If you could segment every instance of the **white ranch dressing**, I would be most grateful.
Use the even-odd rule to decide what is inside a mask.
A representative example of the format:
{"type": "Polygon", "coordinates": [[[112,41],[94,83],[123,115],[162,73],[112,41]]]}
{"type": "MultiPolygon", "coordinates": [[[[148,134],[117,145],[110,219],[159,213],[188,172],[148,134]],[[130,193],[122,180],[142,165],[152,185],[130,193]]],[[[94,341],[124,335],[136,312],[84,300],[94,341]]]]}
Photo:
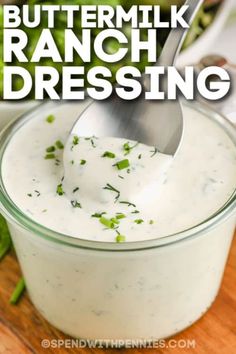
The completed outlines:
{"type": "Polygon", "coordinates": [[[132,141],[116,138],[78,137],[75,135],[70,137],[65,149],[63,162],[64,164],[64,172],[63,187],[67,196],[72,200],[76,197],[73,192],[76,187],[80,187],[77,193],[80,200],[83,200],[83,207],[85,210],[92,211],[95,204],[101,212],[104,208],[109,211],[125,211],[127,208],[122,207],[123,202],[131,203],[135,205],[140,205],[147,202],[152,196],[153,187],[157,191],[162,182],[168,168],[174,157],[159,153],[156,148],[148,146],[132,141]]]}
{"type": "Polygon", "coordinates": [[[103,241],[116,241],[118,235],[124,236],[126,241],[132,241],[156,238],[185,230],[203,221],[219,210],[231,196],[235,188],[236,172],[236,149],[231,140],[221,127],[203,115],[189,108],[184,107],[185,129],[182,146],[166,174],[165,170],[170,162],[170,158],[155,152],[152,148],[139,144],[135,147],[135,142],[114,138],[79,138],[73,149],[66,151],[65,179],[63,165],[63,149],[56,147],[58,141],[65,145],[70,130],[78,115],[78,104],[71,104],[69,111],[67,106],[47,114],[55,114],[55,121],[49,124],[44,117],[40,114],[17,131],[7,147],[4,155],[2,171],[4,184],[9,195],[16,205],[33,220],[51,229],[75,237],[103,241]],[[55,146],[54,158],[45,160],[46,149],[55,146]],[[119,170],[115,164],[124,160],[129,160],[129,166],[119,170]],[[101,217],[107,220],[116,220],[112,228],[101,223],[101,217]],[[124,146],[127,142],[132,148],[129,153],[125,155],[124,146]],[[104,152],[113,152],[115,158],[103,157],[104,152]],[[116,219],[121,213],[123,218],[116,219]]]}

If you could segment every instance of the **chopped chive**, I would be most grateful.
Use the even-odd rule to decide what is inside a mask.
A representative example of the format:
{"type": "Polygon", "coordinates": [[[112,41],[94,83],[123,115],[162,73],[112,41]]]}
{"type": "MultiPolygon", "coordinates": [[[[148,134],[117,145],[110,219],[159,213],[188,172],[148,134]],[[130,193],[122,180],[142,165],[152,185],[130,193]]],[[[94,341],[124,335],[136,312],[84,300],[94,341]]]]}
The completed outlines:
{"type": "Polygon", "coordinates": [[[157,155],[158,150],[155,146],[154,150],[150,151],[152,153],[151,157],[153,157],[156,153],[157,155]]]}
{"type": "Polygon", "coordinates": [[[154,220],[150,220],[149,223],[150,225],[154,224],[154,220]]]}
{"type": "Polygon", "coordinates": [[[141,224],[145,221],[142,219],[137,219],[133,221],[137,224],[141,224]]]}
{"type": "Polygon", "coordinates": [[[116,197],[115,198],[116,202],[118,200],[120,196],[120,192],[115,188],[111,185],[110,184],[106,184],[106,186],[102,188],[105,190],[113,191],[113,192],[117,193],[116,197]]]}
{"type": "Polygon", "coordinates": [[[90,139],[91,144],[93,148],[96,148],[96,146],[93,139],[90,139]]]}
{"type": "Polygon", "coordinates": [[[127,144],[126,142],[123,146],[123,148],[125,151],[129,151],[130,150],[130,146],[128,141],[127,144]]]}
{"type": "Polygon", "coordinates": [[[45,160],[54,159],[55,159],[56,155],[55,157],[55,154],[51,153],[50,154],[46,154],[45,156],[45,160]]]}
{"type": "Polygon", "coordinates": [[[11,296],[9,302],[10,300],[10,303],[15,305],[16,304],[17,304],[23,294],[23,293],[25,289],[25,283],[24,278],[20,278],[20,279],[17,284],[11,296]]]}
{"type": "Polygon", "coordinates": [[[114,222],[110,219],[108,219],[102,216],[99,220],[101,224],[102,224],[108,228],[113,229],[115,226],[114,222]]]}
{"type": "Polygon", "coordinates": [[[105,214],[107,213],[105,212],[101,212],[103,213],[95,213],[90,216],[96,218],[100,218],[105,214]]]}
{"type": "Polygon", "coordinates": [[[113,223],[118,225],[119,224],[119,220],[116,219],[118,218],[114,218],[114,217],[110,219],[113,223]]]}
{"type": "Polygon", "coordinates": [[[138,210],[136,210],[130,213],[135,214],[141,213],[138,211],[138,210]]]}
{"type": "Polygon", "coordinates": [[[131,147],[129,142],[126,142],[123,146],[123,147],[125,154],[123,155],[126,155],[130,153],[132,149],[136,147],[138,145],[138,141],[135,145],[132,146],[131,147]]]}
{"type": "Polygon", "coordinates": [[[59,184],[57,187],[56,193],[61,196],[65,193],[64,192],[62,184],[59,184]]]}
{"type": "Polygon", "coordinates": [[[46,119],[47,122],[49,123],[53,123],[55,120],[55,116],[53,115],[49,115],[46,119]]]}
{"type": "Polygon", "coordinates": [[[97,139],[99,138],[94,135],[89,137],[83,138],[86,140],[91,140],[92,138],[97,139]]]}
{"type": "Polygon", "coordinates": [[[73,193],[76,193],[79,189],[79,187],[75,187],[77,188],[74,188],[73,193]]]}
{"type": "Polygon", "coordinates": [[[141,159],[142,158],[142,154],[139,154],[138,157],[138,159],[141,159]]]}
{"type": "Polygon", "coordinates": [[[51,146],[47,148],[46,151],[47,153],[51,153],[55,151],[55,147],[53,146],[51,146]]]}
{"type": "Polygon", "coordinates": [[[116,237],[116,242],[118,243],[122,243],[126,241],[126,237],[122,235],[118,234],[116,237]]]}
{"type": "Polygon", "coordinates": [[[122,170],[129,167],[130,166],[129,161],[128,159],[123,159],[125,160],[122,160],[118,162],[113,166],[115,166],[119,169],[117,170],[122,170]]]}
{"type": "Polygon", "coordinates": [[[10,249],[11,247],[11,240],[9,230],[6,222],[3,216],[0,213],[0,260],[5,256],[10,249]]]}
{"type": "Polygon", "coordinates": [[[81,160],[80,161],[80,165],[85,165],[87,161],[83,159],[81,160]]]}
{"type": "Polygon", "coordinates": [[[80,203],[78,201],[74,200],[73,201],[72,199],[71,204],[74,208],[82,208],[80,203]]]}
{"type": "Polygon", "coordinates": [[[79,143],[79,138],[76,134],[73,138],[73,143],[72,141],[73,145],[78,145],[79,143]]]}
{"type": "Polygon", "coordinates": [[[74,164],[74,160],[72,160],[69,162],[73,165],[74,164]]]}
{"type": "Polygon", "coordinates": [[[126,218],[125,214],[121,213],[117,213],[116,215],[116,219],[119,219],[117,220],[121,219],[126,218]]]}
{"type": "Polygon", "coordinates": [[[122,204],[126,204],[129,206],[127,207],[131,206],[136,207],[136,205],[130,202],[126,201],[121,201],[118,203],[122,204]]]}
{"type": "Polygon", "coordinates": [[[37,190],[33,191],[36,193],[37,197],[38,197],[42,194],[37,190]]]}
{"type": "Polygon", "coordinates": [[[28,197],[32,197],[32,194],[30,193],[27,194],[28,197]]]}
{"type": "Polygon", "coordinates": [[[97,139],[97,137],[93,136],[91,137],[84,138],[86,139],[84,140],[90,141],[93,148],[96,148],[96,146],[93,139],[97,139]]]}
{"type": "Polygon", "coordinates": [[[119,178],[124,179],[124,177],[120,175],[118,175],[119,178]]]}
{"type": "Polygon", "coordinates": [[[108,151],[104,152],[105,153],[101,156],[103,157],[114,158],[117,156],[115,154],[109,151],[108,151]]]}
{"type": "Polygon", "coordinates": [[[64,146],[63,143],[59,140],[58,139],[55,143],[55,144],[57,148],[62,150],[63,148],[64,150],[64,146]]]}

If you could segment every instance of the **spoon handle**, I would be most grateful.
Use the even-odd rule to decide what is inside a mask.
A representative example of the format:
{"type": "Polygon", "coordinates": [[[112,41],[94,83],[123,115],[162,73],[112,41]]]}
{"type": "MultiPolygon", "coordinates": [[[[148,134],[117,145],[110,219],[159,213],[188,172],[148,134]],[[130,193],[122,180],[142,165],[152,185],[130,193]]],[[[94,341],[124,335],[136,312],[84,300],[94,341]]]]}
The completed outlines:
{"type": "MultiPolygon", "coordinates": [[[[172,66],[175,62],[176,58],[178,55],[181,49],[183,43],[188,31],[188,28],[184,28],[180,27],[177,29],[172,29],[166,41],[160,56],[158,60],[158,65],[161,66],[172,66]]],[[[184,4],[189,6],[185,18],[186,21],[190,24],[192,23],[198,10],[203,2],[203,0],[187,0],[184,4]]]]}

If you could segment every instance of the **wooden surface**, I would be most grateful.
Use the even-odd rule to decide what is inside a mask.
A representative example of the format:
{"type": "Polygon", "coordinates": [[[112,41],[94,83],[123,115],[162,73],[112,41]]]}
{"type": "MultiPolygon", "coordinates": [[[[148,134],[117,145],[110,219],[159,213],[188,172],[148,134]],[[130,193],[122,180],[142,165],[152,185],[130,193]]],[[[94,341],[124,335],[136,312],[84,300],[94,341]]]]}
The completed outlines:
{"type": "MultiPolygon", "coordinates": [[[[120,354],[128,353],[130,349],[68,349],[64,348],[58,349],[43,349],[40,342],[44,339],[65,339],[65,336],[47,323],[37,312],[31,304],[27,294],[26,294],[17,306],[9,305],[9,299],[10,295],[21,273],[13,252],[4,258],[0,265],[0,354],[8,354],[51,353],[72,354],[76,353],[83,354],[109,353],[120,354]]],[[[175,337],[176,340],[182,339],[195,340],[195,349],[176,348],[154,349],[132,349],[136,353],[151,354],[158,353],[189,354],[193,353],[200,354],[236,354],[236,237],[233,244],[219,295],[210,310],[195,324],[175,337]]]]}

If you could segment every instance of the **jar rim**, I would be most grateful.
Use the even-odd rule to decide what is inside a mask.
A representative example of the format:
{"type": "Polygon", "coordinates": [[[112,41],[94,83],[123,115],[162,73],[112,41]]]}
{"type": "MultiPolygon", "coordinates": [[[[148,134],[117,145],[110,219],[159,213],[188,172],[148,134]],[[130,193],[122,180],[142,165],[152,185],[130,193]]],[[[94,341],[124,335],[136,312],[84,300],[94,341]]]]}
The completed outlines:
{"type": "MultiPolygon", "coordinates": [[[[228,218],[236,209],[236,188],[232,195],[219,210],[200,223],[180,232],[156,238],[140,241],[132,241],[118,244],[114,242],[108,242],[88,240],[63,234],[48,228],[38,223],[30,218],[17,207],[8,195],[3,183],[1,171],[0,172],[0,211],[10,223],[14,223],[40,237],[49,241],[59,244],[63,244],[72,247],[82,248],[99,251],[111,251],[118,252],[143,250],[163,247],[202,235],[205,232],[209,231],[224,220],[228,218]]],[[[16,131],[36,114],[40,111],[42,113],[47,110],[54,107],[59,104],[69,104],[71,101],[61,101],[59,102],[47,101],[34,108],[22,115],[16,120],[10,123],[0,134],[0,171],[2,167],[2,163],[4,152],[9,142],[16,131]]],[[[188,103],[185,101],[181,103],[215,120],[226,132],[235,144],[236,148],[236,130],[233,124],[229,122],[227,118],[215,111],[206,104],[195,102],[188,103]]]]}

